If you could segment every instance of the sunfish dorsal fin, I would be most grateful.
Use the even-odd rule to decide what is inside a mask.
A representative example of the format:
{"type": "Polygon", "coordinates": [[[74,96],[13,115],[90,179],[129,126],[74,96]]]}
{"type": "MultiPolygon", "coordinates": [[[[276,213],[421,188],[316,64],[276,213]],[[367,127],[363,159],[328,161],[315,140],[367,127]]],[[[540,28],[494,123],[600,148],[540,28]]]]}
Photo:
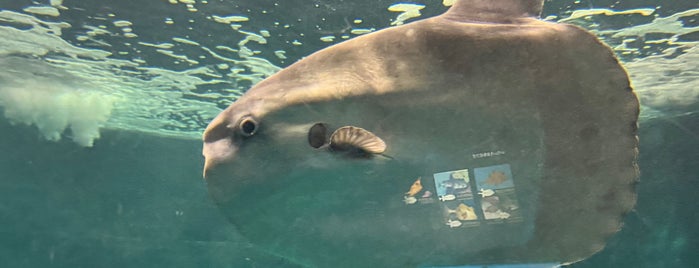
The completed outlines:
{"type": "Polygon", "coordinates": [[[543,0],[457,0],[452,6],[443,16],[449,19],[460,21],[506,22],[513,19],[525,17],[539,17],[541,13],[543,4],[543,0]]]}
{"type": "Polygon", "coordinates": [[[333,151],[346,152],[353,156],[369,156],[373,154],[382,154],[386,149],[386,143],[380,138],[371,132],[359,127],[349,126],[344,126],[334,131],[330,138],[330,147],[333,151]]]}

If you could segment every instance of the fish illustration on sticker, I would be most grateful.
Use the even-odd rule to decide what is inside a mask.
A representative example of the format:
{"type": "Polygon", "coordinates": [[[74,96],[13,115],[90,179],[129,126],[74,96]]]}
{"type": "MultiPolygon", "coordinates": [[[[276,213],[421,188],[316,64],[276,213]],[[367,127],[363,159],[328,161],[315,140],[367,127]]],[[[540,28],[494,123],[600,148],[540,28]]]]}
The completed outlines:
{"type": "Polygon", "coordinates": [[[456,199],[456,196],[452,194],[449,194],[445,195],[441,196],[440,195],[439,200],[443,202],[447,201],[451,201],[456,199]]]}
{"type": "Polygon", "coordinates": [[[465,170],[460,170],[452,172],[451,174],[451,178],[456,179],[463,180],[465,183],[469,183],[470,179],[469,174],[467,169],[463,169],[465,170]]]}
{"type": "Polygon", "coordinates": [[[469,184],[468,183],[463,181],[464,180],[456,179],[451,179],[441,182],[441,187],[445,188],[449,188],[452,190],[457,190],[464,189],[468,188],[469,184]]]}
{"type": "Polygon", "coordinates": [[[447,206],[447,214],[455,214],[458,219],[466,221],[467,220],[475,220],[478,218],[475,212],[475,211],[474,207],[469,206],[463,203],[460,203],[457,207],[456,209],[449,209],[447,206]]]}
{"type": "Polygon", "coordinates": [[[440,198],[440,200],[445,201],[453,200],[457,198],[464,198],[472,195],[470,185],[469,169],[462,169],[451,171],[441,172],[433,174],[434,180],[436,187],[436,193],[440,198]]]}
{"type": "Polygon", "coordinates": [[[495,194],[495,191],[491,189],[480,189],[478,193],[481,197],[487,197],[491,196],[495,194]]]}
{"type": "Polygon", "coordinates": [[[505,207],[510,210],[516,210],[518,207],[511,207],[511,205],[505,206],[499,196],[488,196],[490,197],[485,197],[481,200],[481,204],[485,220],[502,220],[509,219],[512,215],[510,212],[504,211],[505,207]]]}
{"type": "Polygon", "coordinates": [[[496,171],[491,172],[489,176],[484,182],[485,184],[494,185],[494,186],[499,185],[503,183],[508,180],[508,178],[506,174],[502,171],[494,170],[496,171]]]}
{"type": "Polygon", "coordinates": [[[418,177],[412,185],[409,190],[409,191],[404,194],[411,197],[412,197],[416,195],[418,193],[423,189],[423,187],[421,183],[421,177],[418,177]]]}
{"type": "Polygon", "coordinates": [[[475,180],[477,189],[491,189],[496,191],[502,189],[512,188],[515,186],[514,184],[512,172],[511,168],[509,164],[499,164],[501,165],[496,165],[477,168],[474,169],[475,180]]]}
{"type": "Polygon", "coordinates": [[[413,196],[404,196],[403,201],[406,204],[415,204],[417,202],[417,198],[416,198],[413,196]]]}
{"type": "Polygon", "coordinates": [[[451,228],[457,228],[461,226],[462,224],[462,222],[458,220],[453,220],[449,219],[448,221],[447,219],[446,225],[450,227],[451,228]]]}

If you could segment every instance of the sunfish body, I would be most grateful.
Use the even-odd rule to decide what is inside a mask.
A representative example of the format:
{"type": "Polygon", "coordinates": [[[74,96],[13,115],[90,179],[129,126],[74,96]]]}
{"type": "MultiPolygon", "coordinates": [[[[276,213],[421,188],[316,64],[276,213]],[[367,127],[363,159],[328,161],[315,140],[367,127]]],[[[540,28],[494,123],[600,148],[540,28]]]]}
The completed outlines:
{"type": "Polygon", "coordinates": [[[204,133],[205,178],[212,197],[238,230],[260,249],[308,267],[406,267],[495,263],[569,263],[583,259],[604,248],[605,240],[620,229],[622,217],[635,203],[638,103],[627,76],[610,49],[592,35],[575,26],[538,21],[542,0],[459,0],[443,15],[365,35],[314,53],[254,86],[211,122],[204,133]],[[517,201],[517,209],[506,216],[491,220],[475,205],[474,220],[459,222],[459,218],[445,218],[443,206],[480,203],[478,168],[508,165],[508,182],[499,184],[495,193],[517,201]],[[472,193],[454,196],[448,200],[436,190],[440,173],[468,169],[472,193]],[[416,177],[422,177],[421,187],[438,195],[408,203],[403,200],[416,177]]]}

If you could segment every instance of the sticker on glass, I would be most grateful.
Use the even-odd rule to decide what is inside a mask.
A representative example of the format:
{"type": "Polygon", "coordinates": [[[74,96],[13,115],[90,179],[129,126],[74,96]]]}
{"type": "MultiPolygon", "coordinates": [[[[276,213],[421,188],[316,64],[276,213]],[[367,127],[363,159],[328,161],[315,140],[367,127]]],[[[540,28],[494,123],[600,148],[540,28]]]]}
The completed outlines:
{"type": "Polygon", "coordinates": [[[425,190],[422,184],[422,177],[418,177],[413,183],[408,190],[404,195],[403,200],[404,203],[410,205],[418,203],[422,203],[425,204],[435,202],[432,198],[432,192],[428,190],[425,190]]]}
{"type": "Polygon", "coordinates": [[[475,203],[473,199],[467,199],[458,201],[442,203],[445,210],[446,218],[446,225],[452,228],[460,227],[465,226],[473,226],[478,225],[478,217],[475,211],[475,203]]]}
{"type": "Polygon", "coordinates": [[[485,220],[512,221],[521,221],[522,218],[516,196],[512,173],[509,164],[498,165],[478,168],[474,168],[474,175],[483,214],[485,220]]]}
{"type": "Polygon", "coordinates": [[[479,224],[476,212],[476,206],[473,193],[468,169],[450,171],[433,174],[436,188],[436,193],[441,203],[444,214],[445,224],[451,228],[474,226],[479,224]]]}
{"type": "Polygon", "coordinates": [[[462,170],[460,170],[437,173],[433,175],[435,182],[437,195],[439,196],[439,200],[444,201],[450,201],[458,199],[473,198],[470,183],[470,178],[467,168],[462,170]]]}

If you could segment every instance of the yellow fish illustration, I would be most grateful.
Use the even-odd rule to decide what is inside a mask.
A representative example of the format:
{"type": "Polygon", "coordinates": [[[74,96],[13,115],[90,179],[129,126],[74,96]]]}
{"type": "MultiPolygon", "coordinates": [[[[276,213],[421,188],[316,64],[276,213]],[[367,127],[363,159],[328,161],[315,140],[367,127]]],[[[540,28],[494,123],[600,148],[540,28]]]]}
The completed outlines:
{"type": "Polygon", "coordinates": [[[493,185],[498,185],[503,183],[508,180],[508,178],[504,172],[500,171],[493,171],[484,183],[486,184],[493,185]]]}
{"type": "Polygon", "coordinates": [[[477,215],[475,213],[474,208],[461,203],[457,208],[456,211],[457,218],[460,220],[475,220],[477,219],[477,215]]]}
{"type": "Polygon", "coordinates": [[[421,184],[421,177],[418,177],[415,182],[411,186],[409,191],[405,193],[405,194],[409,196],[413,196],[420,192],[423,188],[421,184]]]}

